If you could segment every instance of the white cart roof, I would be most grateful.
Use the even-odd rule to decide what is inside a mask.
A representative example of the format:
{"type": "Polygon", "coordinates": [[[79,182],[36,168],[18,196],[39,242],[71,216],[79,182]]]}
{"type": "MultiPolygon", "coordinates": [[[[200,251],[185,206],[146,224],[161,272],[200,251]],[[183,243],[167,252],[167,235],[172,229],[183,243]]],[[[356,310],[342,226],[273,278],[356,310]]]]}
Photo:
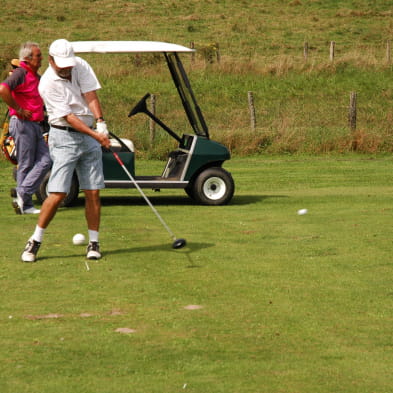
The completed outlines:
{"type": "Polygon", "coordinates": [[[75,41],[71,43],[75,53],[134,53],[175,52],[194,52],[194,50],[180,45],[170,43],[153,41],[75,41]]]}

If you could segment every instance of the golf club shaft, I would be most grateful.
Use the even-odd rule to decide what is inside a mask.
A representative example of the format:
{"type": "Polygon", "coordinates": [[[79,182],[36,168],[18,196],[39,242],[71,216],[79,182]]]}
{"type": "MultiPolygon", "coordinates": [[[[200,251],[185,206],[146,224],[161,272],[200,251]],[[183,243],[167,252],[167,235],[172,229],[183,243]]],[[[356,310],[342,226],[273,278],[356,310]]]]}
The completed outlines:
{"type": "Polygon", "coordinates": [[[134,178],[125,166],[124,164],[116,152],[112,151],[112,153],[115,158],[133,183],[140,193],[157,217],[167,231],[173,239],[174,240],[176,240],[176,236],[174,234],[162,218],[158,212],[147,197],[143,191],[137,183],[134,178]]]}

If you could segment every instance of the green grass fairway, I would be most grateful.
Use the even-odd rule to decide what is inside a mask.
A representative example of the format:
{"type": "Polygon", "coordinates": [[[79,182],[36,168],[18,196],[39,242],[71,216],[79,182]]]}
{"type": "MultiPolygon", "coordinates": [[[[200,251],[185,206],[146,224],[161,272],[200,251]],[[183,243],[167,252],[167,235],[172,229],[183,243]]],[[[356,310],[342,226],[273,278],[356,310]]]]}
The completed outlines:
{"type": "MultiPolygon", "coordinates": [[[[232,159],[224,166],[233,174],[236,185],[235,197],[229,206],[211,207],[194,205],[182,191],[147,192],[152,202],[176,235],[188,239],[188,248],[171,250],[171,238],[135,190],[104,190],[103,197],[101,240],[104,259],[86,264],[84,247],[72,245],[72,236],[79,232],[86,233],[82,198],[76,207],[60,210],[48,230],[36,264],[19,263],[20,254],[36,223],[36,217],[14,215],[8,190],[13,184],[10,165],[0,160],[0,221],[2,232],[0,263],[1,302],[0,307],[1,350],[0,355],[0,392],[5,393],[161,393],[187,392],[210,393],[384,393],[392,391],[393,264],[392,259],[393,217],[393,159],[389,156],[346,155],[333,157],[265,156],[232,159]],[[296,213],[303,207],[309,210],[304,216],[296,213]]],[[[162,168],[162,163],[141,161],[137,168],[162,168]]]]}

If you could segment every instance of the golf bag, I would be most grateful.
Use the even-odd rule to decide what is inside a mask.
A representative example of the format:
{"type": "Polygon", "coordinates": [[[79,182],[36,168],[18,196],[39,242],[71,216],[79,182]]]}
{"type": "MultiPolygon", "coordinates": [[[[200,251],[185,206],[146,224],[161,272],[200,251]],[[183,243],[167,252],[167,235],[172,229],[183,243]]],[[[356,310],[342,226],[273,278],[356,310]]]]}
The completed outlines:
{"type": "MultiPolygon", "coordinates": [[[[11,162],[12,164],[17,165],[16,148],[14,138],[10,135],[9,128],[9,122],[10,120],[9,111],[7,110],[3,123],[1,132],[0,143],[0,147],[7,160],[11,162]]],[[[44,121],[41,122],[41,126],[44,140],[48,144],[49,130],[50,126],[49,125],[47,116],[46,115],[44,121]]]]}
{"type": "Polygon", "coordinates": [[[0,144],[1,149],[3,153],[7,160],[11,162],[13,165],[17,165],[16,154],[16,150],[14,140],[12,136],[10,135],[9,130],[9,122],[10,118],[9,115],[9,111],[7,110],[3,123],[1,131],[0,144]]]}

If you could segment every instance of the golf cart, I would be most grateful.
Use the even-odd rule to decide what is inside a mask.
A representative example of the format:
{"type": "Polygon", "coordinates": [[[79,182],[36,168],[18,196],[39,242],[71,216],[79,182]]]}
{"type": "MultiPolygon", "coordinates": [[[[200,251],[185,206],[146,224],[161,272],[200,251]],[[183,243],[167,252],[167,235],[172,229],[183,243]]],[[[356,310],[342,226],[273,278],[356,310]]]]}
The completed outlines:
{"type": "MultiPolygon", "coordinates": [[[[138,41],[81,41],[72,43],[75,53],[159,53],[163,54],[190,124],[192,133],[183,133],[179,135],[171,129],[147,109],[146,101],[149,96],[149,92],[129,111],[129,117],[142,113],[148,116],[177,141],[177,148],[170,152],[165,166],[160,176],[140,176],[135,173],[135,154],[132,142],[126,139],[121,139],[111,132],[112,151],[103,151],[103,163],[105,184],[106,188],[136,188],[135,182],[141,188],[146,188],[156,190],[176,188],[185,190],[188,195],[198,203],[208,205],[222,205],[227,203],[231,200],[234,193],[234,182],[230,173],[222,168],[224,161],[230,159],[230,153],[226,147],[210,139],[208,129],[194,95],[178,53],[190,53],[194,50],[179,45],[160,42],[138,41]],[[128,177],[116,159],[113,150],[118,155],[132,176],[128,177]]],[[[77,176],[75,174],[71,189],[65,201],[65,205],[71,205],[78,196],[79,188],[77,176]]],[[[47,196],[48,173],[36,194],[41,203],[47,196]]]]}

